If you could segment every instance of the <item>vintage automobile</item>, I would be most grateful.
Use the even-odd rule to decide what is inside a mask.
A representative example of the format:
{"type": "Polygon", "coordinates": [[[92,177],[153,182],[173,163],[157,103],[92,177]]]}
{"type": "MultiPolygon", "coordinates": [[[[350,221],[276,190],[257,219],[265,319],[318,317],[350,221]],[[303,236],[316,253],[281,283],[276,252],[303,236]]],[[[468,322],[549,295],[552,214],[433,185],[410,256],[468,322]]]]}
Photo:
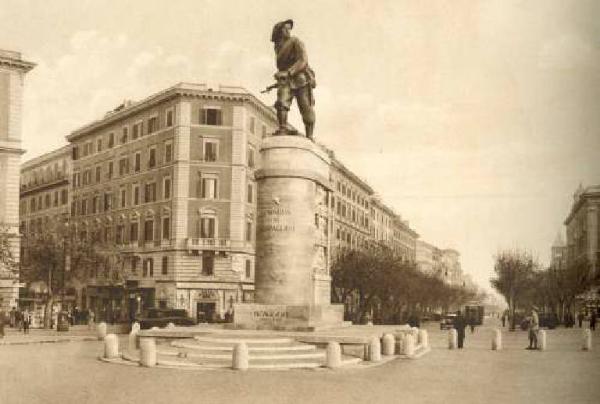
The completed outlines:
{"type": "Polygon", "coordinates": [[[139,322],[141,329],[149,329],[153,327],[164,327],[169,323],[179,326],[185,326],[196,325],[196,321],[192,318],[188,317],[186,310],[180,309],[168,309],[152,308],[145,311],[142,315],[135,318],[135,321],[139,322]]]}
{"type": "Polygon", "coordinates": [[[456,314],[447,314],[443,316],[440,322],[440,330],[452,329],[454,326],[454,319],[456,318],[456,314]]]}

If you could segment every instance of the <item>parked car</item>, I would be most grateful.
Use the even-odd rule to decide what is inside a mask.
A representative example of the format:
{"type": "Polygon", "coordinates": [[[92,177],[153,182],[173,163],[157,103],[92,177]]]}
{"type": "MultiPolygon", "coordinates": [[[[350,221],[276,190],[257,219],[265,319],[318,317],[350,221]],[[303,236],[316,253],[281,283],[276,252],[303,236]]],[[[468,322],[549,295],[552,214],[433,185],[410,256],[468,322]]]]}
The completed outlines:
{"type": "Polygon", "coordinates": [[[456,314],[448,314],[443,316],[440,322],[440,329],[443,330],[448,329],[452,329],[454,326],[454,319],[456,318],[456,314]]]}
{"type": "Polygon", "coordinates": [[[192,318],[188,317],[186,310],[180,309],[165,309],[153,308],[148,310],[140,316],[135,318],[135,321],[139,322],[141,329],[149,329],[153,327],[165,327],[169,322],[179,326],[185,326],[196,325],[196,321],[192,318]]]}

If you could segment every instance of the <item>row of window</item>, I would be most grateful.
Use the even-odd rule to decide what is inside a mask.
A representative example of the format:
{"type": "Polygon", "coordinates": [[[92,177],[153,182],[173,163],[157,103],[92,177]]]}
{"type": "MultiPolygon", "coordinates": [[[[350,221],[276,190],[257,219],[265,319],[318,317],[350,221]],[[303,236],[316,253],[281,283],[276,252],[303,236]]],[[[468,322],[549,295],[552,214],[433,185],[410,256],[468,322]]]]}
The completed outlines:
{"type": "MultiPolygon", "coordinates": [[[[72,184],[74,188],[101,183],[106,179],[112,179],[115,175],[115,170],[114,161],[105,162],[104,176],[102,175],[103,165],[99,164],[94,168],[87,168],[80,172],[73,173],[72,184]]],[[[131,156],[123,156],[118,159],[118,176],[124,176],[130,174],[130,169],[134,173],[139,173],[142,169],[142,152],[138,151],[133,154],[133,163],[130,167],[131,156]]],[[[152,169],[158,167],[157,154],[157,145],[148,147],[145,169],[152,169]]],[[[173,158],[172,142],[168,141],[164,143],[162,164],[168,164],[172,162],[173,158]]]]}
{"type": "Polygon", "coordinates": [[[355,208],[350,204],[341,200],[338,197],[336,205],[334,196],[332,199],[336,208],[336,214],[366,229],[369,227],[369,219],[367,215],[363,212],[355,208]]]}
{"type": "Polygon", "coordinates": [[[63,190],[50,191],[36,197],[24,198],[21,204],[21,213],[27,213],[27,205],[29,205],[29,212],[32,213],[47,209],[64,205],[68,203],[68,189],[61,189],[63,190]],[[29,204],[26,202],[29,201],[29,204]]]}
{"type": "MultiPolygon", "coordinates": [[[[72,159],[77,160],[114,147],[117,143],[122,145],[127,143],[131,140],[136,140],[146,135],[149,135],[159,130],[159,118],[157,114],[145,120],[140,120],[130,125],[124,125],[118,132],[112,131],[106,136],[99,136],[94,141],[90,140],[80,145],[74,146],[72,150],[72,159]]],[[[163,127],[168,128],[174,126],[174,109],[170,108],[165,111],[163,118],[163,127]]]]}
{"type": "Polygon", "coordinates": [[[369,207],[369,203],[368,199],[355,190],[349,185],[344,184],[346,183],[338,181],[336,183],[336,188],[339,193],[343,196],[349,199],[358,204],[367,210],[369,207]]]}
{"type": "Polygon", "coordinates": [[[48,183],[64,178],[67,168],[67,163],[64,158],[60,163],[58,161],[53,163],[52,165],[49,165],[44,168],[38,168],[34,170],[30,171],[25,171],[22,175],[22,182],[21,186],[29,186],[48,183]]]}
{"type": "MultiPolygon", "coordinates": [[[[99,193],[88,198],[79,198],[72,201],[71,208],[71,216],[94,214],[110,211],[114,209],[125,208],[131,206],[137,206],[143,203],[152,203],[159,200],[157,192],[157,183],[153,181],[143,184],[143,188],[140,184],[133,184],[130,188],[125,185],[121,186],[118,192],[107,191],[101,194],[99,193]]],[[[162,193],[160,196],[163,201],[171,199],[171,194],[172,182],[170,177],[164,177],[162,183],[162,193]]]]}
{"type": "Polygon", "coordinates": [[[110,244],[120,245],[153,242],[157,240],[170,240],[171,236],[171,218],[168,216],[158,219],[148,217],[141,220],[134,220],[127,223],[107,224],[104,226],[96,226],[89,231],[84,229],[79,232],[79,236],[82,240],[89,236],[93,240],[110,244]],[[160,232],[158,228],[159,219],[161,225],[160,232]],[[142,231],[140,234],[140,224],[142,227],[142,231]]]}

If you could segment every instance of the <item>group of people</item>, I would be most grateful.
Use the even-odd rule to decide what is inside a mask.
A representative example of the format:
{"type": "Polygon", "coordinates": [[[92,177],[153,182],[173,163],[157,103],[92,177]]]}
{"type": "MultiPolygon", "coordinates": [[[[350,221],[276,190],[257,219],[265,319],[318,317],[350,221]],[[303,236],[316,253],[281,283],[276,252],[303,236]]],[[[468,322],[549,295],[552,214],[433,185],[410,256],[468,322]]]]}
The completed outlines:
{"type": "Polygon", "coordinates": [[[0,338],[3,338],[5,335],[5,328],[7,324],[12,328],[17,328],[25,333],[25,334],[29,333],[29,329],[31,324],[31,315],[27,309],[21,310],[17,310],[14,306],[8,314],[3,311],[0,311],[0,338]]]}

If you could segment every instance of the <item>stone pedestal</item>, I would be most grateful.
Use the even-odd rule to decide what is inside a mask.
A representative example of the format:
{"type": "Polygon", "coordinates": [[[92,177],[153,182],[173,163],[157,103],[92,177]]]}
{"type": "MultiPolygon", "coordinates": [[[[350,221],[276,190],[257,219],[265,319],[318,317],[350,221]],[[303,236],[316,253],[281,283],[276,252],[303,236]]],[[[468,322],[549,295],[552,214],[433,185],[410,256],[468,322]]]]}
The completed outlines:
{"type": "Polygon", "coordinates": [[[234,324],[237,328],[290,329],[312,329],[343,324],[343,306],[330,304],[330,249],[331,221],[329,171],[330,159],[326,152],[312,141],[300,136],[275,136],[264,139],[261,149],[261,167],[256,173],[258,188],[255,294],[255,304],[235,304],[234,324]]]}

